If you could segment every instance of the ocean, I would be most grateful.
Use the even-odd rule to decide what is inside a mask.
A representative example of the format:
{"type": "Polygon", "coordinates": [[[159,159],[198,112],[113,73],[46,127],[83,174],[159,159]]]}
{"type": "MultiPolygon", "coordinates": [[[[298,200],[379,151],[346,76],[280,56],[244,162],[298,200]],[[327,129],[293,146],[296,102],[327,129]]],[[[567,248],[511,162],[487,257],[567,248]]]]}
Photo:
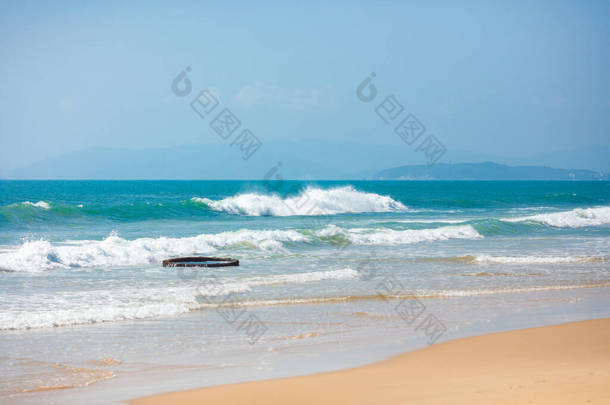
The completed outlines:
{"type": "Polygon", "coordinates": [[[339,181],[0,181],[0,402],[105,403],[158,392],[343,368],[375,361],[400,352],[467,335],[610,316],[610,182],[339,181]],[[162,268],[163,259],[196,255],[238,258],[240,267],[200,268],[162,268]]]}

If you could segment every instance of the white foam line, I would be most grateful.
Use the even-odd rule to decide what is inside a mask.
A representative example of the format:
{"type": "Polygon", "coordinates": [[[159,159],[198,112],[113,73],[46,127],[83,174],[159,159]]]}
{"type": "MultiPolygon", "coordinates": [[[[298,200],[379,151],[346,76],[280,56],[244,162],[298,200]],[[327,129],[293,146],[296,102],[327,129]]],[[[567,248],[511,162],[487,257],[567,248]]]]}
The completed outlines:
{"type": "Polygon", "coordinates": [[[358,272],[348,267],[342,269],[323,271],[261,276],[246,278],[242,280],[226,278],[206,278],[196,281],[196,286],[145,288],[124,288],[116,290],[99,290],[44,294],[39,293],[15,299],[0,309],[0,330],[39,328],[127,320],[133,320],[176,315],[190,311],[218,305],[209,303],[199,298],[219,296],[248,291],[253,287],[268,286],[280,284],[298,284],[332,280],[352,279],[358,277],[358,272]]]}
{"type": "Polygon", "coordinates": [[[470,225],[458,226],[448,226],[430,229],[408,230],[398,230],[374,228],[357,228],[345,229],[334,225],[330,225],[316,232],[316,235],[320,237],[329,237],[342,235],[355,245],[393,245],[408,244],[429,241],[436,241],[454,239],[479,239],[483,237],[470,225]]]}
{"type": "Polygon", "coordinates": [[[35,207],[45,209],[43,210],[47,210],[50,209],[50,205],[48,202],[42,201],[38,201],[37,203],[33,203],[29,201],[25,201],[21,203],[23,205],[35,207]]]}
{"type": "Polygon", "coordinates": [[[503,218],[502,221],[509,222],[535,222],[542,223],[549,226],[556,227],[578,228],[582,227],[595,226],[610,224],[610,207],[604,206],[605,207],[585,208],[579,208],[568,211],[532,215],[528,216],[511,218],[503,218]]]}
{"type": "Polygon", "coordinates": [[[607,261],[608,258],[597,256],[501,256],[479,255],[474,255],[474,260],[479,263],[517,264],[567,264],[586,263],[607,261]]]}
{"type": "Polygon", "coordinates": [[[211,253],[228,246],[244,246],[268,252],[284,251],[282,242],[308,242],[310,238],[294,230],[241,230],[215,234],[202,234],[194,237],[176,238],[161,237],[157,238],[142,238],[134,240],[126,240],[116,235],[112,235],[101,241],[84,240],[75,241],[70,244],[53,244],[47,240],[26,241],[18,248],[12,251],[0,254],[0,267],[14,271],[37,272],[53,269],[124,266],[157,263],[168,257],[211,253]]]}

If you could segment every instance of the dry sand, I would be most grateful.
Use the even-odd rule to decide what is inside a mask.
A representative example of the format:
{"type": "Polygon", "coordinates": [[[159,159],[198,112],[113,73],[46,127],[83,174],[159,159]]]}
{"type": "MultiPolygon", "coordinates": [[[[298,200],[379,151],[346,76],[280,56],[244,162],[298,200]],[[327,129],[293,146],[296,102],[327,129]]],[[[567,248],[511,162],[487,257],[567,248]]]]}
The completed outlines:
{"type": "Polygon", "coordinates": [[[553,326],[497,333],[455,340],[405,354],[374,364],[347,370],[296,377],[212,387],[160,395],[130,401],[133,405],[180,404],[291,404],[450,404],[610,404],[610,319],[600,319],[553,326]]]}

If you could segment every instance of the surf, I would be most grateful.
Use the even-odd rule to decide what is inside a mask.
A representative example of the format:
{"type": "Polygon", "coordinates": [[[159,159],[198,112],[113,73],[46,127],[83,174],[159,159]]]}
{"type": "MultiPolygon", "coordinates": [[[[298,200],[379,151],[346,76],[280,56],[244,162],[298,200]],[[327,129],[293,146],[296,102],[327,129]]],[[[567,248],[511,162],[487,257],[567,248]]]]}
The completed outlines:
{"type": "Polygon", "coordinates": [[[502,221],[509,222],[531,222],[540,223],[551,227],[566,228],[577,228],[593,226],[598,226],[610,224],[610,206],[601,206],[603,207],[583,208],[578,208],[568,211],[553,212],[513,218],[503,218],[502,221]]]}
{"type": "Polygon", "coordinates": [[[219,304],[208,300],[208,298],[246,292],[253,288],[286,284],[304,284],[330,280],[343,280],[356,278],[359,273],[348,267],[333,270],[265,275],[241,278],[233,277],[214,278],[215,288],[207,290],[205,279],[197,280],[197,286],[171,286],[144,288],[125,287],[111,290],[99,289],[71,292],[64,296],[60,294],[39,294],[30,298],[46,303],[39,309],[4,309],[0,311],[0,330],[13,330],[55,327],[106,322],[143,319],[173,316],[203,309],[216,308],[219,304]]]}
{"type": "Polygon", "coordinates": [[[252,216],[301,216],[332,215],[350,213],[404,212],[408,210],[406,206],[390,197],[378,194],[359,191],[350,186],[323,189],[309,186],[293,196],[283,197],[277,194],[244,193],[218,200],[214,200],[207,198],[194,197],[190,200],[204,205],[215,211],[237,215],[252,216]]]}
{"type": "Polygon", "coordinates": [[[185,256],[193,254],[209,254],[226,247],[249,248],[268,252],[283,251],[283,242],[305,242],[310,238],[294,230],[243,230],[213,234],[201,234],[193,237],[175,238],[166,237],[152,238],[140,238],[133,240],[127,240],[113,234],[100,241],[87,240],[53,243],[44,239],[27,241],[17,248],[0,253],[0,267],[17,272],[40,272],[57,269],[129,266],[146,265],[160,263],[163,259],[174,256],[185,256]]]}

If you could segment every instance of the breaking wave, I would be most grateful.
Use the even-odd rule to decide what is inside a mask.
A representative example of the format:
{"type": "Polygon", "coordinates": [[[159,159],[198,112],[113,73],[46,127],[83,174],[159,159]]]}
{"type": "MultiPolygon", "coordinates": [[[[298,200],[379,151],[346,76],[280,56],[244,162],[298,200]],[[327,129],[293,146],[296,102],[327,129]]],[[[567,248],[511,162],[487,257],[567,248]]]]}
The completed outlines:
{"type": "Polygon", "coordinates": [[[335,243],[348,242],[355,245],[393,245],[408,244],[429,241],[437,241],[453,239],[478,239],[483,237],[471,225],[455,226],[447,226],[430,229],[404,230],[395,230],[384,228],[357,228],[345,229],[335,225],[329,225],[315,233],[320,238],[333,239],[335,243]]]}
{"type": "Polygon", "coordinates": [[[278,195],[272,195],[253,193],[246,193],[218,200],[213,200],[206,198],[193,197],[191,201],[203,204],[213,210],[232,214],[250,216],[283,216],[306,215],[331,215],[345,213],[388,212],[398,212],[407,210],[406,206],[388,196],[358,191],[351,186],[327,189],[308,187],[295,196],[283,198],[278,195]]]}
{"type": "Polygon", "coordinates": [[[335,245],[397,245],[431,241],[440,241],[452,239],[477,239],[482,237],[471,225],[455,226],[447,226],[438,228],[411,230],[395,230],[384,228],[344,228],[334,225],[328,225],[319,230],[242,230],[212,234],[203,234],[191,237],[175,238],[164,237],[127,240],[115,235],[111,235],[101,241],[85,240],[54,243],[44,240],[26,241],[18,247],[0,252],[0,270],[35,273],[55,269],[84,268],[106,268],[143,265],[158,263],[169,257],[195,255],[193,254],[207,255],[227,248],[240,249],[251,249],[267,252],[287,252],[285,243],[329,243],[335,245]]]}
{"type": "Polygon", "coordinates": [[[112,235],[101,241],[88,240],[76,241],[71,243],[55,244],[45,240],[26,241],[17,250],[0,253],[0,267],[7,270],[31,272],[39,272],[51,269],[128,266],[149,264],[159,262],[168,257],[212,253],[218,249],[230,246],[251,248],[271,252],[283,250],[282,242],[304,242],[310,240],[307,236],[292,230],[240,230],[232,232],[224,232],[216,234],[202,234],[194,237],[174,238],[163,237],[128,240],[112,235]]]}
{"type": "Polygon", "coordinates": [[[510,218],[503,218],[502,221],[509,222],[535,222],[554,227],[581,228],[579,227],[597,226],[610,224],[610,207],[604,206],[605,207],[585,208],[577,208],[570,211],[566,211],[550,213],[538,214],[530,216],[510,218]]]}
{"type": "Polygon", "coordinates": [[[18,205],[35,207],[47,210],[51,208],[50,204],[48,202],[42,201],[38,201],[37,203],[33,203],[29,201],[26,201],[19,204],[18,205]]]}

